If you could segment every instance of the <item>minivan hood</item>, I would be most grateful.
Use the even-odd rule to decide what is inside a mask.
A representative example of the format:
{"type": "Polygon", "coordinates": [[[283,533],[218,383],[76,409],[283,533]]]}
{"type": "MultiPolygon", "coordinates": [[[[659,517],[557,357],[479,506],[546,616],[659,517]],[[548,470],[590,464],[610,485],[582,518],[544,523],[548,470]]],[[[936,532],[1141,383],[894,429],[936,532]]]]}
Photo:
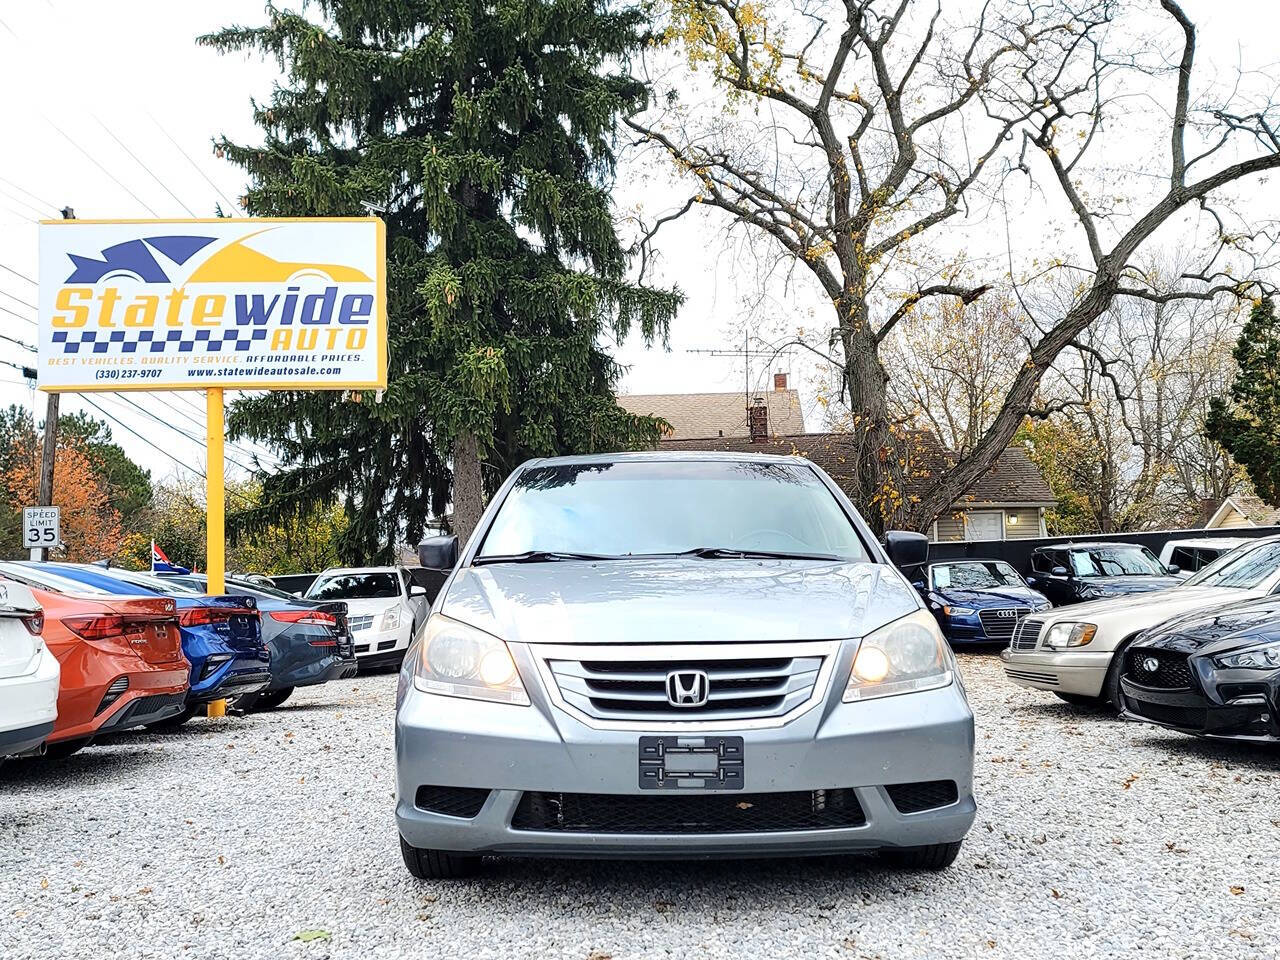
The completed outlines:
{"type": "Polygon", "coordinates": [[[509,641],[531,643],[606,643],[751,642],[834,639],[862,636],[921,607],[915,593],[892,568],[869,562],[670,558],[640,558],[627,560],[494,564],[458,569],[439,612],[509,641]]]}

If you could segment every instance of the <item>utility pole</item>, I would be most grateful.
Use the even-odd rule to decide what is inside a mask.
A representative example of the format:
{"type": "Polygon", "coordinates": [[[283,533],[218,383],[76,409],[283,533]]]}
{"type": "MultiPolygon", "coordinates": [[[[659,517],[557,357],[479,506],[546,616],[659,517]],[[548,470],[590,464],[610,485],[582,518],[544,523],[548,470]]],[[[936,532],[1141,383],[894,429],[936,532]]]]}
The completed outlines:
{"type": "MultiPolygon", "coordinates": [[[[53,501],[53,488],[60,403],[60,394],[51,391],[47,396],[46,415],[44,429],[41,467],[37,502],[37,506],[51,506],[53,501]]],[[[47,548],[32,548],[30,559],[34,561],[47,561],[47,548]]],[[[68,206],[61,211],[63,219],[70,220],[75,219],[74,210],[68,206]]]]}

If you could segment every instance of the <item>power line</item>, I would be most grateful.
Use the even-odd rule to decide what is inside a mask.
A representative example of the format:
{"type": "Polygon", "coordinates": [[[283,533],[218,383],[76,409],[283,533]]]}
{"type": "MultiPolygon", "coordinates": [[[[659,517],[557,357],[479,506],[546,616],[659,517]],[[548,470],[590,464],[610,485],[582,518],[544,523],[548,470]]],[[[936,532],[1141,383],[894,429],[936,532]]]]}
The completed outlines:
{"type": "Polygon", "coordinates": [[[2,263],[0,263],[0,268],[11,274],[20,278],[38,287],[38,282],[2,263]]]}
{"type": "Polygon", "coordinates": [[[159,214],[127,186],[110,172],[106,167],[76,141],[67,134],[49,118],[45,115],[46,122],[103,173],[123,190],[142,207],[154,217],[159,218],[159,214]]]}
{"type": "Polygon", "coordinates": [[[2,289],[0,289],[0,295],[8,297],[16,302],[33,310],[38,310],[36,305],[8,293],[2,289]]]}
{"type": "Polygon", "coordinates": [[[43,219],[47,218],[47,214],[34,205],[15,195],[13,191],[0,188],[0,196],[4,196],[5,198],[26,208],[32,212],[39,218],[43,219]]]}
{"type": "Polygon", "coordinates": [[[235,216],[234,211],[238,208],[238,204],[229,198],[222,190],[185,151],[152,114],[148,113],[149,117],[162,134],[207,183],[212,187],[219,196],[228,203],[231,211],[230,216],[235,216]]]}
{"type": "Polygon", "coordinates": [[[24,342],[0,333],[0,339],[7,341],[24,348],[34,353],[37,352],[36,348],[24,342]]]}
{"type": "MultiPolygon", "coordinates": [[[[202,446],[205,440],[190,434],[134,401],[125,394],[113,394],[113,399],[126,403],[162,425],[173,430],[190,441],[202,446]]],[[[253,474],[257,470],[228,455],[225,459],[253,474]]]]}
{"type": "Polygon", "coordinates": [[[105,124],[99,119],[95,117],[98,123],[111,138],[117,142],[120,146],[159,186],[193,218],[197,216],[129,147],[105,124]]]}
{"type": "Polygon", "coordinates": [[[0,175],[0,182],[6,183],[12,188],[17,190],[28,197],[35,200],[41,205],[55,211],[58,211],[57,205],[51,203],[32,193],[13,181],[0,175]]]}
{"type": "Polygon", "coordinates": [[[37,325],[36,321],[22,315],[1,305],[0,306],[0,312],[3,312],[31,324],[35,327],[37,325]]]}

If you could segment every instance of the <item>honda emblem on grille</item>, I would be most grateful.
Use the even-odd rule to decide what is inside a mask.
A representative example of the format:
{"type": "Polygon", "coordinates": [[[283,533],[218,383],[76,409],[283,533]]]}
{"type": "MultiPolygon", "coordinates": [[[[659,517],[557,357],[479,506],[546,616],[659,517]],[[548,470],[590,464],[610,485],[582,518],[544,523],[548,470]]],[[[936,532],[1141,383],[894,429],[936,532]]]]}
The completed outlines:
{"type": "Polygon", "coordinates": [[[1147,656],[1141,662],[1141,666],[1144,671],[1148,673],[1154,673],[1158,671],[1160,664],[1158,658],[1147,656]]]}
{"type": "Polygon", "coordinates": [[[697,707],[705,704],[709,697],[709,679],[705,672],[698,670],[669,671],[666,678],[666,693],[669,703],[676,707],[697,707]]]}

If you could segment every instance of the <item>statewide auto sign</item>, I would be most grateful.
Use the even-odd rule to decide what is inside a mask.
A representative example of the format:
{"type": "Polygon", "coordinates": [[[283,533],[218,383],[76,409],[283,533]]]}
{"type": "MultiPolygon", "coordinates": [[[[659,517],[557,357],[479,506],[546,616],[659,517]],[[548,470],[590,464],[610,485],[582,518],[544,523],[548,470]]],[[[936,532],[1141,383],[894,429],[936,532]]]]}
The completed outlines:
{"type": "Polygon", "coordinates": [[[230,219],[144,221],[54,221],[40,225],[38,387],[62,391],[202,389],[213,387],[248,389],[330,389],[386,387],[385,231],[377,218],[230,219]]]}

